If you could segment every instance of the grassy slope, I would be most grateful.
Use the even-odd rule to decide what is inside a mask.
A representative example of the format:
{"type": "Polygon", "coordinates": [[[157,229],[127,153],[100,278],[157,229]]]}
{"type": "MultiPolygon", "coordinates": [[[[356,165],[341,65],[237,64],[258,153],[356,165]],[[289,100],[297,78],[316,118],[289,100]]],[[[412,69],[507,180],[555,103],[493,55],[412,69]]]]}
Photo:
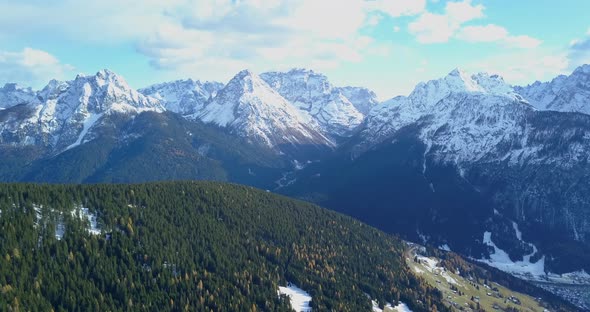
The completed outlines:
{"type": "MultiPolygon", "coordinates": [[[[424,263],[424,260],[417,262],[413,261],[416,254],[416,248],[410,248],[406,253],[406,262],[411,268],[415,272],[424,279],[427,283],[441,291],[446,305],[458,309],[459,307],[470,308],[475,308],[478,300],[480,304],[480,308],[486,311],[494,311],[494,305],[503,311],[509,308],[515,308],[520,311],[543,312],[546,304],[528,295],[514,291],[495,282],[488,282],[487,287],[485,281],[480,279],[469,279],[448,270],[444,271],[458,283],[452,284],[445,280],[438,269],[434,270],[424,263]],[[507,298],[515,296],[521,303],[517,304],[507,298]],[[454,285],[463,295],[452,289],[452,285],[454,285]],[[473,296],[475,300],[471,300],[473,296]]],[[[428,258],[433,259],[440,263],[440,259],[433,257],[428,258]]]]}

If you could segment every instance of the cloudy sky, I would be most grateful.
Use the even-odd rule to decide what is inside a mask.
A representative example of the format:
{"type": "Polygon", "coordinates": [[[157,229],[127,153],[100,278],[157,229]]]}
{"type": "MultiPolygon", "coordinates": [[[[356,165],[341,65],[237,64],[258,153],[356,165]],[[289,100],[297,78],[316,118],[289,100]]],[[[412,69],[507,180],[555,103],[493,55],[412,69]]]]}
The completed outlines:
{"type": "Polygon", "coordinates": [[[50,78],[71,79],[78,73],[92,74],[105,67],[123,75],[133,87],[139,88],[153,83],[183,78],[188,78],[226,82],[240,70],[248,68],[256,72],[304,67],[324,73],[337,85],[357,85],[372,88],[383,99],[410,92],[418,82],[439,77],[458,67],[468,72],[486,71],[503,75],[509,83],[525,84],[566,73],[582,63],[590,63],[590,1],[582,0],[287,0],[91,0],[84,1],[74,0],[0,0],[0,84],[15,82],[36,88],[42,87],[50,78]]]}

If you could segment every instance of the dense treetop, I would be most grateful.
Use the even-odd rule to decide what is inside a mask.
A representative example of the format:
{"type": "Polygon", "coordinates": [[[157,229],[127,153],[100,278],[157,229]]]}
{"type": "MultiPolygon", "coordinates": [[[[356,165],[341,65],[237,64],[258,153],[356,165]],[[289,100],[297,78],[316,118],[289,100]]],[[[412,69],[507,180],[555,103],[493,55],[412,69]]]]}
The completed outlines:
{"type": "Polygon", "coordinates": [[[277,296],[278,286],[291,282],[310,293],[314,309],[321,311],[371,311],[370,297],[381,303],[403,301],[415,311],[444,310],[440,293],[413,275],[403,260],[404,245],[401,241],[348,217],[305,203],[244,186],[207,182],[171,182],[130,185],[62,185],[0,184],[0,310],[89,311],[122,310],[287,311],[291,308],[286,298],[277,296]],[[90,222],[79,213],[86,207],[90,215],[96,215],[100,234],[89,232],[90,222]],[[63,235],[60,240],[55,234],[63,231],[63,235]]]}

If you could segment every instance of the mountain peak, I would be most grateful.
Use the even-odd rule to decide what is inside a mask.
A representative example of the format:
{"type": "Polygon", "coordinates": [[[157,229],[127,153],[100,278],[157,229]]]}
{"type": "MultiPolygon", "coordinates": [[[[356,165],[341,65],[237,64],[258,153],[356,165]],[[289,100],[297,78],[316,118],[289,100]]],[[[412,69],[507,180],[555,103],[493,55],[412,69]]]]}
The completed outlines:
{"type": "Polygon", "coordinates": [[[590,114],[590,84],[590,65],[586,64],[578,67],[568,76],[564,75],[560,75],[548,82],[536,82],[530,85],[522,87],[517,87],[518,92],[532,104],[536,108],[540,110],[546,110],[568,112],[574,112],[590,114]]]}
{"type": "Polygon", "coordinates": [[[481,72],[471,75],[460,69],[456,68],[443,78],[429,81],[425,83],[419,83],[413,93],[420,94],[427,94],[436,102],[451,93],[459,93],[463,92],[474,93],[484,93],[492,95],[508,96],[521,102],[522,98],[515,93],[513,87],[505,82],[503,78],[496,74],[489,74],[485,72],[481,72]]]}
{"type": "Polygon", "coordinates": [[[0,90],[0,109],[4,109],[20,104],[26,103],[30,103],[35,101],[35,93],[30,87],[26,88],[22,87],[15,83],[6,83],[0,90]]]}
{"type": "Polygon", "coordinates": [[[212,123],[222,127],[227,127],[233,131],[237,131],[242,136],[270,147],[276,147],[301,144],[307,145],[332,146],[332,143],[317,130],[317,125],[310,119],[308,115],[300,111],[273,89],[261,78],[249,70],[243,70],[231,79],[225,87],[219,91],[215,97],[203,107],[196,117],[207,123],[212,123]]]}
{"type": "Polygon", "coordinates": [[[467,76],[467,73],[466,75],[465,71],[458,67],[456,67],[450,72],[449,72],[448,76],[467,76]]]}
{"type": "Polygon", "coordinates": [[[164,106],[166,110],[178,113],[184,116],[191,116],[197,114],[209,100],[215,96],[219,90],[225,86],[222,83],[209,81],[203,82],[189,78],[190,79],[183,79],[170,82],[155,84],[139,90],[140,93],[158,99],[164,106]]]}
{"type": "Polygon", "coordinates": [[[249,69],[245,69],[243,70],[242,70],[237,74],[233,77],[236,78],[242,78],[250,76],[254,76],[255,75],[253,71],[249,69]]]}
{"type": "Polygon", "coordinates": [[[378,103],[375,94],[362,88],[350,87],[341,88],[333,86],[325,75],[304,68],[294,68],[287,72],[270,72],[259,75],[263,80],[298,109],[316,120],[325,132],[335,136],[344,137],[351,135],[354,129],[361,124],[365,116],[371,108],[378,103]]]}
{"type": "Polygon", "coordinates": [[[117,77],[119,77],[116,73],[108,69],[102,69],[96,73],[96,76],[104,78],[117,77]]]}
{"type": "Polygon", "coordinates": [[[310,74],[319,74],[310,69],[304,68],[293,68],[289,70],[288,73],[293,74],[297,73],[310,74]]]}
{"type": "Polygon", "coordinates": [[[590,74],[590,64],[584,64],[578,67],[574,70],[573,74],[590,74]]]}
{"type": "Polygon", "coordinates": [[[104,69],[99,71],[98,71],[94,77],[92,77],[97,83],[100,87],[106,84],[113,84],[122,89],[130,90],[131,88],[123,77],[108,69],[104,69]]]}
{"type": "Polygon", "coordinates": [[[227,89],[231,89],[235,93],[238,89],[244,93],[249,93],[254,92],[255,89],[268,89],[268,91],[273,91],[267,83],[251,70],[246,69],[241,71],[232,78],[228,83],[226,87],[227,89]]]}
{"type": "Polygon", "coordinates": [[[479,92],[483,90],[478,84],[473,78],[473,77],[465,72],[459,68],[456,68],[448,74],[445,78],[443,78],[448,85],[451,89],[451,91],[458,91],[479,92]]]}
{"type": "Polygon", "coordinates": [[[1,89],[1,90],[6,92],[15,91],[32,92],[32,89],[29,87],[23,87],[16,83],[5,83],[5,84],[1,89]]]}

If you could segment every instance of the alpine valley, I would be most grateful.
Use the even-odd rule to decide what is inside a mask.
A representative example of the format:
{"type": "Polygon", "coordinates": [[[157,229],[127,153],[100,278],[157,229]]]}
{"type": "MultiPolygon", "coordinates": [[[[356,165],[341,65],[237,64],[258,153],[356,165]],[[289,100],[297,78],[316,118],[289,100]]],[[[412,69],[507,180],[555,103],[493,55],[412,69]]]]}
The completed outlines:
{"type": "Polygon", "coordinates": [[[51,81],[40,91],[7,83],[0,91],[0,180],[4,182],[90,183],[105,182],[126,183],[172,180],[212,180],[244,184],[313,202],[353,217],[404,239],[449,250],[540,285],[552,283],[590,284],[590,150],[590,65],[583,65],[569,75],[525,86],[510,86],[500,76],[481,73],[471,75],[457,69],[442,78],[418,84],[410,94],[379,102],[375,93],[365,88],[333,85],[325,75],[304,69],[257,74],[247,69],[236,74],[228,83],[179,80],[134,90],[118,75],[106,69],[90,76],[79,75],[70,81],[51,81]]]}

